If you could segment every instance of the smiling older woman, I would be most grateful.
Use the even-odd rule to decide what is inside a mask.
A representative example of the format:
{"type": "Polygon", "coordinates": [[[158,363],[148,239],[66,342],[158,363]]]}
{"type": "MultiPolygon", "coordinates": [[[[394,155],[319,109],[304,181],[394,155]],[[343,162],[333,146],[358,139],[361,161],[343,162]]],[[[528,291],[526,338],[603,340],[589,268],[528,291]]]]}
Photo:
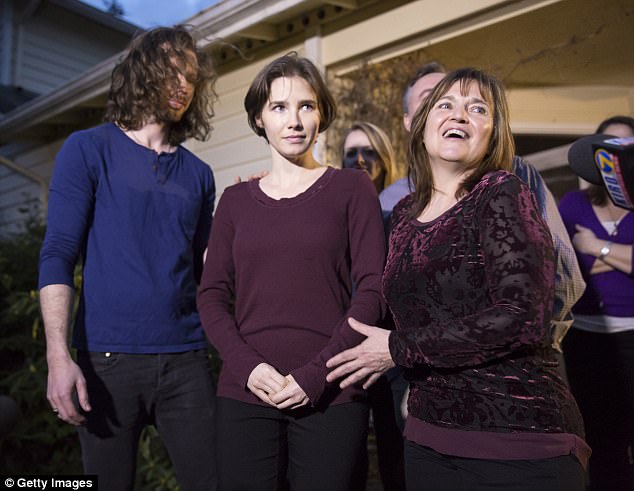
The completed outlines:
{"type": "Polygon", "coordinates": [[[329,359],[329,381],[344,377],[341,387],[365,378],[368,387],[380,373],[395,364],[403,366],[410,381],[409,414],[405,429],[407,490],[444,490],[501,489],[580,490],[584,488],[584,470],[590,450],[583,440],[582,419],[560,369],[548,333],[553,300],[554,269],[552,241],[529,189],[509,171],[514,151],[504,90],[497,80],[475,69],[461,69],[446,75],[414,117],[408,152],[409,173],[416,190],[395,208],[387,262],[383,278],[384,293],[396,321],[396,330],[391,332],[350,320],[350,325],[368,338],[358,346],[329,359]]]}

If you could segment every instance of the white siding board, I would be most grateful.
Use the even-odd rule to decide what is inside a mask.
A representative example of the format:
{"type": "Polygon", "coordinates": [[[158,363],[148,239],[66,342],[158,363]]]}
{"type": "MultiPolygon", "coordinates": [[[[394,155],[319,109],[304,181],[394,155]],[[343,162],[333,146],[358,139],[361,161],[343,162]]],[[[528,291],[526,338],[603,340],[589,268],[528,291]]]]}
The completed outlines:
{"type": "Polygon", "coordinates": [[[91,67],[99,62],[99,58],[80,60],[74,57],[71,57],[69,53],[51,48],[32,42],[32,40],[25,41],[25,48],[30,55],[24,59],[24,68],[26,71],[31,70],[47,69],[52,73],[67,72],[73,74],[78,74],[87,70],[87,67],[91,67]],[[55,59],[55,64],[51,64],[51,59],[55,59]]]}
{"type": "Polygon", "coordinates": [[[222,124],[216,124],[209,143],[215,146],[228,143],[246,138],[254,134],[246,120],[246,112],[241,114],[237,114],[229,118],[225,118],[222,122],[222,124]]]}
{"type": "Polygon", "coordinates": [[[218,170],[229,169],[236,166],[270,157],[269,150],[264,140],[254,138],[241,139],[225,144],[214,146],[201,151],[196,152],[199,158],[211,165],[214,170],[218,170]]]}
{"type": "Polygon", "coordinates": [[[7,181],[6,185],[6,189],[1,189],[0,192],[2,192],[3,198],[7,200],[6,204],[0,205],[0,210],[9,208],[18,203],[24,202],[27,195],[29,199],[35,198],[39,199],[39,187],[27,179],[18,178],[7,181]]]}
{"type": "Polygon", "coordinates": [[[242,164],[239,164],[230,168],[217,171],[214,171],[214,175],[217,189],[217,197],[219,198],[221,191],[234,184],[235,178],[239,176],[243,179],[246,179],[250,176],[266,169],[270,169],[270,157],[267,152],[266,158],[264,159],[242,164]]]}
{"type": "MultiPolygon", "coordinates": [[[[0,164],[0,235],[13,231],[22,223],[27,216],[18,212],[20,208],[27,207],[34,202],[39,200],[42,190],[38,184],[0,164]]],[[[47,145],[30,149],[12,157],[12,161],[35,173],[39,174],[48,180],[51,175],[54,163],[54,159],[64,140],[59,140],[47,145]]]]}
{"type": "Polygon", "coordinates": [[[22,185],[7,193],[2,193],[3,197],[10,201],[12,205],[0,206],[0,234],[3,235],[8,232],[16,232],[22,229],[25,221],[29,217],[29,213],[24,213],[21,209],[32,210],[34,205],[38,203],[39,195],[39,191],[38,187],[28,182],[22,185]]]}
{"type": "MultiPolygon", "coordinates": [[[[31,181],[17,173],[11,173],[0,177],[0,194],[2,194],[3,201],[10,195],[8,194],[17,190],[24,189],[28,185],[33,184],[31,181]]],[[[5,205],[4,204],[0,204],[0,208],[5,205]]]]}
{"type": "Polygon", "coordinates": [[[248,84],[243,87],[240,87],[228,92],[220,94],[217,102],[214,108],[215,112],[213,120],[214,123],[220,122],[225,118],[234,116],[237,114],[243,115],[246,122],[246,112],[243,106],[244,98],[246,95],[248,88],[248,84]]]}

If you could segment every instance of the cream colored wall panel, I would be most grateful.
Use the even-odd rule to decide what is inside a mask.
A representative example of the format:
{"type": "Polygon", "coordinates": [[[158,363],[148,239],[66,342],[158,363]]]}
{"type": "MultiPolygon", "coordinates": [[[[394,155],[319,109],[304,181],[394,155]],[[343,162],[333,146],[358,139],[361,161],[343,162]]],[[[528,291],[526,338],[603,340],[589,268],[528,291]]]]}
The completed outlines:
{"type": "Polygon", "coordinates": [[[509,3],[508,0],[472,0],[465,2],[438,0],[418,0],[386,12],[324,37],[322,48],[323,63],[327,66],[355,57],[403,40],[403,39],[474,14],[509,3]]]}
{"type": "Polygon", "coordinates": [[[242,113],[223,120],[223,121],[214,123],[214,129],[209,140],[204,142],[189,140],[185,146],[200,157],[201,154],[207,152],[210,148],[214,148],[223,145],[248,138],[255,135],[249,126],[246,120],[246,113],[242,113]]]}
{"type": "Polygon", "coordinates": [[[199,152],[196,152],[199,157],[210,165],[215,172],[226,169],[229,169],[244,164],[264,159],[270,157],[268,146],[263,139],[259,139],[254,136],[252,138],[242,139],[208,148],[199,152]]]}
{"type": "Polygon", "coordinates": [[[634,108],[631,87],[550,87],[552,88],[514,89],[508,91],[508,95],[512,126],[514,133],[535,134],[585,134],[593,132],[600,121],[610,116],[618,114],[634,114],[634,108]]]}
{"type": "Polygon", "coordinates": [[[250,176],[260,172],[263,170],[269,170],[271,165],[269,155],[267,154],[266,158],[242,164],[239,164],[230,168],[222,169],[214,173],[217,190],[217,198],[219,198],[223,190],[227,187],[233,185],[236,177],[240,177],[241,179],[246,180],[250,176]]]}
{"type": "Polygon", "coordinates": [[[227,118],[233,117],[237,114],[243,114],[246,120],[246,113],[243,104],[244,98],[248,89],[248,83],[231,91],[219,94],[219,98],[215,106],[215,114],[213,120],[214,123],[220,122],[227,118]]]}
{"type": "Polygon", "coordinates": [[[539,171],[541,171],[566,166],[568,165],[568,152],[571,145],[565,145],[523,156],[527,160],[539,171]]]}
{"type": "Polygon", "coordinates": [[[230,72],[219,77],[216,88],[218,94],[232,90],[236,87],[244,86],[248,87],[255,76],[262,68],[276,58],[285,54],[291,51],[296,51],[299,55],[303,55],[304,51],[303,44],[299,44],[252,63],[244,67],[230,72]]]}

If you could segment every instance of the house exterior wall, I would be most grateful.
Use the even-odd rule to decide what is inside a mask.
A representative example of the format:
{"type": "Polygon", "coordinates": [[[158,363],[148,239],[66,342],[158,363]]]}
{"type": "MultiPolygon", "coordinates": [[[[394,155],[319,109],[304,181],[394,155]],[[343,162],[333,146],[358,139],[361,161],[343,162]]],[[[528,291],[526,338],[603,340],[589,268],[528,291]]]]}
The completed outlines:
{"type": "MultiPolygon", "coordinates": [[[[460,67],[474,53],[483,50],[481,40],[499,27],[498,36],[512,32],[527,19],[539,23],[542,19],[534,13],[568,5],[565,0],[476,0],[460,3],[460,8],[456,8],[456,3],[442,0],[416,0],[341,28],[324,28],[294,46],[287,46],[220,76],[217,85],[218,100],[215,107],[214,130],[207,142],[188,141],[185,145],[211,166],[216,178],[217,196],[239,176],[245,177],[270,167],[270,155],[266,142],[254,134],[247,123],[243,100],[249,85],[259,70],[274,58],[293,50],[310,57],[329,73],[335,74],[355,70],[364,62],[377,63],[417,51],[429,58],[437,56],[441,61],[455,53],[460,67]],[[515,18],[516,24],[503,24],[515,18]]],[[[572,137],[592,132],[597,122],[613,114],[634,114],[634,87],[629,81],[621,85],[611,84],[584,85],[571,77],[566,84],[545,83],[538,75],[534,84],[511,86],[508,92],[513,132],[522,135],[566,135],[572,137]]],[[[37,188],[20,177],[8,177],[0,165],[0,230],[15,216],[9,210],[16,207],[25,191],[37,195],[37,188]]],[[[54,155],[61,141],[41,149],[16,155],[13,159],[46,176],[50,174],[54,155]]],[[[33,39],[33,59],[40,41],[56,36],[52,30],[38,39],[39,34],[50,28],[42,17],[44,24],[25,26],[21,41],[33,39]]],[[[534,156],[540,170],[561,166],[566,149],[562,147],[554,152],[534,156]]],[[[495,48],[472,58],[482,66],[497,61],[495,48]]],[[[323,160],[325,141],[325,136],[320,136],[317,152],[323,160]]],[[[90,63],[80,53],[68,64],[90,63]]],[[[78,33],[92,40],[99,38],[91,31],[78,33]]],[[[545,40],[535,49],[552,49],[545,40]]],[[[531,38],[533,30],[525,29],[519,33],[531,38]]],[[[610,5],[626,5],[620,0],[610,0],[610,5]]],[[[543,74],[557,72],[547,65],[543,74]]],[[[62,36],[59,40],[62,46],[70,41],[62,36]]],[[[587,8],[591,0],[581,0],[587,8]]]]}
{"type": "MultiPolygon", "coordinates": [[[[29,215],[20,210],[42,211],[45,205],[40,201],[45,194],[39,184],[18,173],[13,171],[0,163],[0,235],[20,231],[24,221],[29,215]]],[[[49,144],[33,148],[13,156],[11,161],[29,171],[43,177],[47,182],[51,177],[54,159],[64,140],[59,140],[49,144]]]]}
{"type": "Polygon", "coordinates": [[[14,62],[14,52],[13,48],[15,35],[12,28],[13,20],[13,8],[11,2],[0,2],[0,84],[9,85],[12,83],[12,78],[14,62]]]}
{"type": "Polygon", "coordinates": [[[129,41],[129,36],[116,32],[48,2],[43,2],[42,6],[30,16],[19,23],[13,23],[17,39],[13,44],[14,60],[11,84],[41,94],[45,94],[89,69],[98,63],[123,49],[129,41]]]}

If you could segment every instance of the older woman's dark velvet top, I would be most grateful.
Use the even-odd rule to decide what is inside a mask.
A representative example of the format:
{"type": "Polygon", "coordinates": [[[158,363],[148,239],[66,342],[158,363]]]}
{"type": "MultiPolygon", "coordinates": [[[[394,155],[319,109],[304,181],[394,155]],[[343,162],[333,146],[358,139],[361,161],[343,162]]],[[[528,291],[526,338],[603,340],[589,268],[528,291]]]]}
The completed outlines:
{"type": "Polygon", "coordinates": [[[431,222],[422,223],[408,216],[412,203],[411,195],[400,202],[394,211],[388,258],[383,280],[384,292],[398,328],[390,336],[390,353],[395,362],[404,367],[412,385],[408,405],[411,417],[406,436],[418,443],[435,448],[438,452],[478,458],[540,458],[572,453],[584,461],[588,454],[583,438],[582,418],[562,374],[557,355],[551,347],[548,333],[554,293],[554,260],[551,236],[538,211],[529,189],[511,173],[499,171],[487,175],[456,205],[431,222]],[[503,448],[518,441],[516,451],[503,448]]]}

